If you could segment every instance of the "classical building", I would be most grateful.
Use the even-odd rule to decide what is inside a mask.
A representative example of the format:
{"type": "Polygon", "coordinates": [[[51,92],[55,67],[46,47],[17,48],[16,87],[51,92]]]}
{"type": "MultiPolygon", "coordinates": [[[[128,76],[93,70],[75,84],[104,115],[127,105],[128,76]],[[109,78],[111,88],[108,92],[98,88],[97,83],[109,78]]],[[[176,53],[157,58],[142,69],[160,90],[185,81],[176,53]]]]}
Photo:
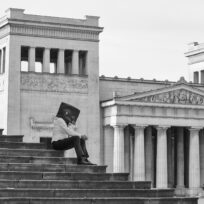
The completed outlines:
{"type": "MultiPolygon", "coordinates": [[[[23,9],[8,9],[0,20],[0,123],[0,127],[4,129],[4,133],[9,135],[16,134],[24,135],[24,142],[40,142],[41,137],[52,137],[53,120],[61,102],[67,102],[79,108],[81,112],[78,122],[79,131],[86,133],[89,137],[88,146],[91,158],[95,162],[108,165],[108,172],[130,172],[130,180],[139,181],[152,180],[152,187],[159,188],[176,188],[178,193],[182,194],[201,193],[204,182],[204,76],[203,64],[204,60],[204,45],[196,43],[190,43],[188,52],[184,55],[189,59],[190,80],[188,83],[183,77],[177,82],[124,78],[99,76],[99,35],[104,29],[98,25],[98,16],[88,16],[84,19],[72,19],[25,14],[23,9]]],[[[74,152],[68,151],[64,156],[71,156],[74,152]]]]}

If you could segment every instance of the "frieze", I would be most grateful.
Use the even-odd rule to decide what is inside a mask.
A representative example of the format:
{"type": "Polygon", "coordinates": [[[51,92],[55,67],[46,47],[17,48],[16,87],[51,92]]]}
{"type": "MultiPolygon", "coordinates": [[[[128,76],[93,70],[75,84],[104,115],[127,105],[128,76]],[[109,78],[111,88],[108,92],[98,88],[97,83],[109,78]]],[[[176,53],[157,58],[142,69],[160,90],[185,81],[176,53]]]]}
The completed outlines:
{"type": "Polygon", "coordinates": [[[81,93],[85,94],[88,93],[88,82],[87,78],[78,77],[74,76],[59,75],[53,74],[44,74],[46,73],[41,74],[21,72],[21,90],[41,91],[50,92],[56,92],[81,93]]]}
{"type": "Polygon", "coordinates": [[[35,36],[46,37],[60,38],[65,39],[74,39],[83,40],[98,41],[98,37],[99,33],[98,31],[78,29],[69,28],[65,29],[43,27],[39,26],[17,25],[13,25],[12,27],[11,25],[11,29],[10,33],[12,34],[23,35],[35,36]]]}
{"type": "Polygon", "coordinates": [[[181,104],[198,105],[204,105],[204,96],[188,91],[189,90],[179,89],[181,90],[176,90],[159,94],[148,96],[136,99],[134,99],[134,101],[149,102],[156,103],[160,103],[177,104],[181,104]]]}

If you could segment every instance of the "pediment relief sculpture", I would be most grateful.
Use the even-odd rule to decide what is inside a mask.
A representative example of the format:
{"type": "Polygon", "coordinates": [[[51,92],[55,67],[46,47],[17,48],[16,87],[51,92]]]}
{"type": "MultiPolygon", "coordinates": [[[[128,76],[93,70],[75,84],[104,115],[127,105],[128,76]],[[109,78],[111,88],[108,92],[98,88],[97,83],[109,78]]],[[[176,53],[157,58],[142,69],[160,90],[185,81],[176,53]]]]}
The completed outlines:
{"type": "Polygon", "coordinates": [[[135,101],[146,102],[159,103],[178,104],[182,104],[197,105],[204,105],[204,96],[189,91],[184,89],[178,89],[180,90],[175,90],[168,92],[152,95],[139,98],[135,99],[132,100],[135,101]]]}

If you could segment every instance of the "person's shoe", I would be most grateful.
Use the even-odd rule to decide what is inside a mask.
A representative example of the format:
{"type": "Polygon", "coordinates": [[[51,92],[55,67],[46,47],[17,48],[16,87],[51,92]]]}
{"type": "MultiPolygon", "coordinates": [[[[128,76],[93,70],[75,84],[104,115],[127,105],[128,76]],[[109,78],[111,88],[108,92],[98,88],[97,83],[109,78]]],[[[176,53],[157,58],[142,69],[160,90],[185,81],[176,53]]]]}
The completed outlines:
{"type": "Polygon", "coordinates": [[[92,163],[91,163],[86,157],[86,163],[87,161],[89,165],[97,165],[92,163]]]}
{"type": "Polygon", "coordinates": [[[90,165],[88,161],[87,162],[85,157],[82,157],[78,159],[77,164],[82,165],[90,165]]]}

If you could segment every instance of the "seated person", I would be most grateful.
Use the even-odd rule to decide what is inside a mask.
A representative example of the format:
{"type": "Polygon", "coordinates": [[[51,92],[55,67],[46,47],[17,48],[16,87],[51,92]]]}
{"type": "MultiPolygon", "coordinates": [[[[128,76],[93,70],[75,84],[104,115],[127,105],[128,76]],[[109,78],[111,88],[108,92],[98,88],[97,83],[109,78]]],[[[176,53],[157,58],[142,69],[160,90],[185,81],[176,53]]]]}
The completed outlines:
{"type": "Polygon", "coordinates": [[[67,150],[75,147],[75,151],[77,155],[77,162],[78,164],[89,165],[94,165],[87,159],[89,156],[86,147],[85,141],[89,138],[88,137],[76,131],[76,126],[75,124],[80,112],[81,111],[72,106],[65,103],[61,103],[59,110],[54,121],[54,127],[53,132],[52,143],[53,149],[58,150],[67,150]]]}

